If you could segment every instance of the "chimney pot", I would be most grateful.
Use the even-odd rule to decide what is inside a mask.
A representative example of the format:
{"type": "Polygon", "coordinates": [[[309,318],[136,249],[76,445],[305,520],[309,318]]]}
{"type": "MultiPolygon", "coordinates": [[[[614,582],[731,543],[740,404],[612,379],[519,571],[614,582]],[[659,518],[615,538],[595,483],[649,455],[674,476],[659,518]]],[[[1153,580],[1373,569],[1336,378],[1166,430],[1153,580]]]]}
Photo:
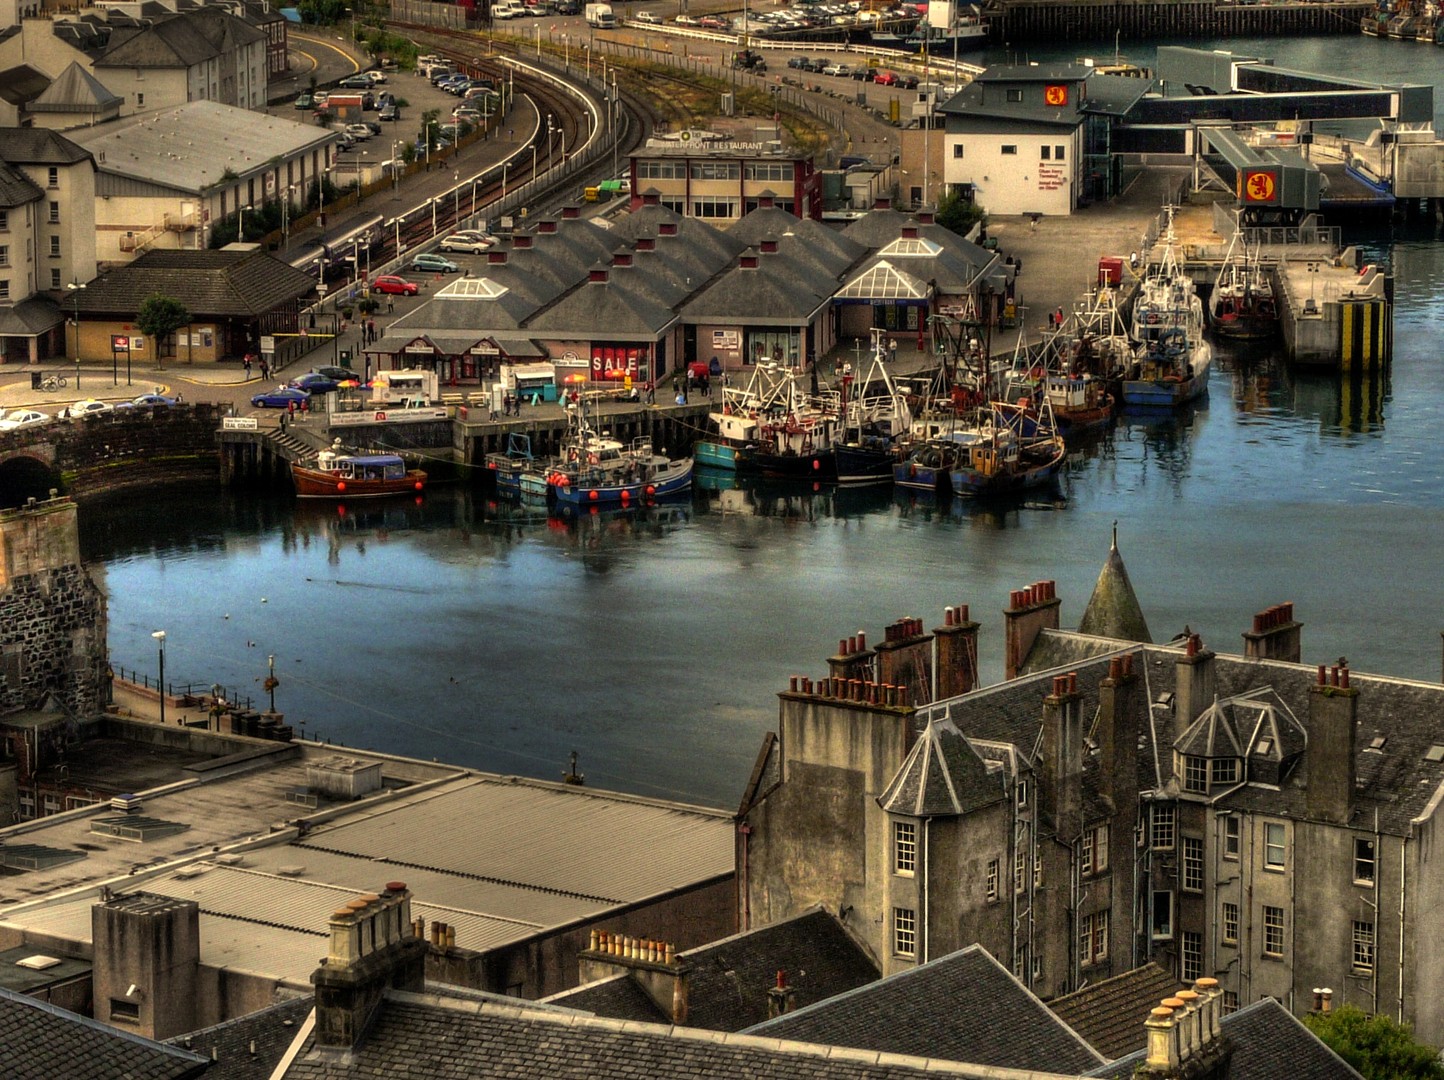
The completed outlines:
{"type": "Polygon", "coordinates": [[[782,989],[786,988],[786,971],[779,969],[776,974],[776,986],[778,989],[782,989]]]}
{"type": "Polygon", "coordinates": [[[866,634],[864,630],[859,630],[856,635],[857,641],[857,651],[861,652],[866,651],[866,634]]]}
{"type": "Polygon", "coordinates": [[[1349,669],[1345,666],[1341,666],[1340,671],[1340,687],[1344,689],[1349,689],[1349,669]]]}
{"type": "Polygon", "coordinates": [[[1322,1011],[1326,1013],[1331,1012],[1332,1004],[1332,995],[1333,991],[1329,988],[1323,988],[1321,992],[1322,1000],[1322,1011]]]}

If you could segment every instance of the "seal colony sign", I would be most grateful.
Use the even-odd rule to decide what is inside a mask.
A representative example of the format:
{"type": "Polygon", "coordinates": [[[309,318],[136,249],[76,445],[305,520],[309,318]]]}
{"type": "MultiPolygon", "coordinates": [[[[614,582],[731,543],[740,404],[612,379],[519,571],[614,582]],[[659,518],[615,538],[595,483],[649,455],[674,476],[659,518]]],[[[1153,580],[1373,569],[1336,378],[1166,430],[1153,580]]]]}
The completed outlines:
{"type": "Polygon", "coordinates": [[[1045,105],[1055,107],[1067,106],[1069,90],[1068,85],[1055,84],[1045,86],[1045,105]]]}

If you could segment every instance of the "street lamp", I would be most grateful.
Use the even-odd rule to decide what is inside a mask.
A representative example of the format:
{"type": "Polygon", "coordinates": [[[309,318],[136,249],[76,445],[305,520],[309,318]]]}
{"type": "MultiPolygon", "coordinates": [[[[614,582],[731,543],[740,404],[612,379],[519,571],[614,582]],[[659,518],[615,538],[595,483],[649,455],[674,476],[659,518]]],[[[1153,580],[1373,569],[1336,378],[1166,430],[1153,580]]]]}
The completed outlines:
{"type": "Polygon", "coordinates": [[[74,304],[75,363],[76,367],[76,390],[80,389],[80,369],[81,359],[80,352],[78,304],[80,292],[86,288],[85,284],[79,283],[78,279],[74,279],[67,287],[71,293],[74,304]]]}
{"type": "Polygon", "coordinates": [[[163,726],[165,722],[165,684],[164,675],[166,630],[157,630],[150,635],[158,642],[158,660],[160,716],[160,722],[163,726]]]}
{"type": "Polygon", "coordinates": [[[507,193],[507,179],[509,167],[509,161],[503,162],[501,198],[504,203],[507,193]]]}
{"type": "Polygon", "coordinates": [[[269,694],[269,712],[274,715],[275,711],[275,689],[278,684],[274,675],[275,663],[275,659],[274,655],[268,655],[268,677],[265,684],[269,694]]]}
{"type": "Polygon", "coordinates": [[[250,205],[246,205],[239,208],[239,215],[238,234],[237,238],[239,242],[245,242],[244,229],[244,213],[254,208],[250,205]]]}
{"type": "Polygon", "coordinates": [[[289,244],[289,215],[292,195],[296,188],[296,184],[291,184],[285,190],[282,203],[282,245],[283,249],[289,244]]]}
{"type": "Polygon", "coordinates": [[[393,179],[393,201],[399,201],[399,181],[401,170],[401,162],[399,154],[399,148],[401,144],[399,141],[393,141],[392,148],[391,163],[393,179]]]}
{"type": "Polygon", "coordinates": [[[453,194],[454,198],[453,219],[453,227],[457,227],[460,223],[459,206],[459,170],[454,170],[454,181],[453,194]]]}
{"type": "Polygon", "coordinates": [[[431,201],[433,235],[433,239],[437,234],[438,230],[437,221],[437,206],[440,200],[440,196],[436,196],[431,201]]]}
{"type": "Polygon", "coordinates": [[[549,112],[547,115],[547,145],[548,149],[547,162],[547,171],[550,172],[552,168],[552,152],[553,116],[549,112]]]}

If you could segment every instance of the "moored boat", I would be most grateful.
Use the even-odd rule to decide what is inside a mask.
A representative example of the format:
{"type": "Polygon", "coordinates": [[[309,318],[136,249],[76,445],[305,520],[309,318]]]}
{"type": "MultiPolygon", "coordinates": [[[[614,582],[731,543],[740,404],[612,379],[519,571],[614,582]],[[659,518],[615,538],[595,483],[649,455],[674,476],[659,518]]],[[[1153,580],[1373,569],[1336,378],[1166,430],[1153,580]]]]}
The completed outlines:
{"type": "Polygon", "coordinates": [[[895,468],[895,482],[901,487],[974,497],[1000,496],[1043,486],[1054,481],[1067,455],[1063,440],[1054,427],[1051,412],[1045,401],[1037,413],[1019,405],[993,402],[975,425],[959,429],[947,437],[932,439],[918,446],[895,468]]]}
{"type": "Polygon", "coordinates": [[[1278,332],[1278,311],[1272,282],[1260,264],[1258,251],[1249,252],[1241,230],[1236,228],[1210,298],[1209,311],[1211,325],[1216,335],[1239,340],[1257,340],[1271,337],[1278,332]]]}
{"type": "Polygon", "coordinates": [[[1213,351],[1204,337],[1204,310],[1193,281],[1177,260],[1172,206],[1167,208],[1163,251],[1159,262],[1144,275],[1135,298],[1132,319],[1132,333],[1140,348],[1122,383],[1121,394],[1124,406],[1174,408],[1204,393],[1213,351]]]}
{"type": "Polygon", "coordinates": [[[409,469],[399,454],[377,454],[343,453],[339,438],[330,449],[320,451],[313,463],[293,462],[291,466],[293,480],[298,498],[358,499],[422,492],[427,481],[427,473],[418,469],[409,469]]]}
{"type": "Polygon", "coordinates": [[[520,482],[522,493],[541,488],[549,503],[580,505],[639,505],[655,498],[689,490],[692,482],[693,457],[674,459],[655,451],[647,436],[638,437],[629,447],[603,433],[599,435],[589,427],[580,409],[572,411],[572,428],[563,444],[561,456],[543,467],[523,475],[520,482]]]}

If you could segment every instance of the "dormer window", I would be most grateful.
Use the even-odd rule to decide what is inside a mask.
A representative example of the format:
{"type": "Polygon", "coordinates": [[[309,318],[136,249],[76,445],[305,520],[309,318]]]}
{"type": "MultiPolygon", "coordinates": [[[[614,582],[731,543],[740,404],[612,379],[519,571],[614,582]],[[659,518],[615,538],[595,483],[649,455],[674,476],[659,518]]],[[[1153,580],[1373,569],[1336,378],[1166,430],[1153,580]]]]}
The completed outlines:
{"type": "Polygon", "coordinates": [[[1214,759],[1211,763],[1212,773],[1211,781],[1215,785],[1229,785],[1237,783],[1239,779],[1239,759],[1230,757],[1214,759]]]}
{"type": "Polygon", "coordinates": [[[1209,763],[1207,758],[1194,755],[1185,755],[1184,764],[1183,787],[1185,791],[1195,793],[1206,793],[1208,789],[1209,763]]]}
{"type": "Polygon", "coordinates": [[[1255,754],[1259,756],[1267,756],[1271,754],[1273,749],[1273,742],[1271,738],[1263,738],[1258,741],[1255,748],[1255,754]]]}

